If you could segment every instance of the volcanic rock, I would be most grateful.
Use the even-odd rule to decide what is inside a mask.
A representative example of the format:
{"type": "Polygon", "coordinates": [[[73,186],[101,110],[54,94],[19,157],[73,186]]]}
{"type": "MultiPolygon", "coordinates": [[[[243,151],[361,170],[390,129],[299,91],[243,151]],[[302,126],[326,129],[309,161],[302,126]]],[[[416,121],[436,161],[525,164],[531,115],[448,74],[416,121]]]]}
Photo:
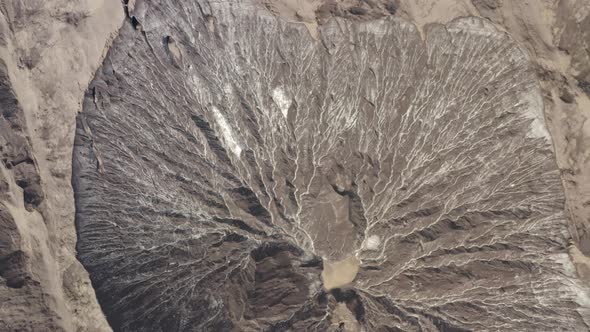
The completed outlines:
{"type": "Polygon", "coordinates": [[[590,324],[590,90],[590,3],[586,0],[501,1],[497,0],[275,0],[218,1],[98,0],[0,0],[0,331],[480,331],[587,331],[590,324]],[[121,34],[105,61],[104,56],[124,19],[121,34]]]}
{"type": "Polygon", "coordinates": [[[83,111],[78,117],[73,167],[79,258],[90,274],[99,301],[111,326],[117,331],[332,330],[410,331],[585,330],[588,298],[568,257],[569,237],[560,175],[545,126],[540,85],[528,55],[514,40],[483,19],[469,17],[425,27],[424,34],[403,18],[391,17],[367,22],[334,18],[319,28],[317,41],[304,26],[284,21],[248,1],[216,2],[143,2],[136,3],[132,22],[124,25],[85,96],[83,111]],[[325,269],[343,261],[356,262],[358,271],[341,282],[327,283],[325,269]]]}

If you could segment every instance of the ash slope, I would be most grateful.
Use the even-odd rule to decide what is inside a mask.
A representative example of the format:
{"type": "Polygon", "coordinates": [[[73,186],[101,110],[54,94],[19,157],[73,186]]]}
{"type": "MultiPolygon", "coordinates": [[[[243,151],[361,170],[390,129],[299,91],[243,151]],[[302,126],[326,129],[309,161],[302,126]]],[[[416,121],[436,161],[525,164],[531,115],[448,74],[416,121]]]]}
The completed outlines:
{"type": "Polygon", "coordinates": [[[136,5],[134,22],[123,27],[86,96],[76,135],[73,182],[76,195],[79,258],[89,271],[101,305],[115,331],[282,330],[328,330],[347,329],[424,331],[449,330],[583,330],[587,328],[578,312],[587,299],[578,283],[565,250],[569,240],[563,209],[563,190],[544,128],[538,83],[525,56],[510,38],[477,19],[461,19],[446,26],[431,26],[424,42],[414,26],[396,18],[359,24],[336,19],[320,28],[321,41],[314,41],[303,26],[286,23],[246,2],[199,3],[146,1],[136,5]],[[326,291],[320,277],[323,264],[356,256],[361,266],[349,289],[326,291]],[[354,323],[340,321],[341,316],[353,317],[354,323]]]}

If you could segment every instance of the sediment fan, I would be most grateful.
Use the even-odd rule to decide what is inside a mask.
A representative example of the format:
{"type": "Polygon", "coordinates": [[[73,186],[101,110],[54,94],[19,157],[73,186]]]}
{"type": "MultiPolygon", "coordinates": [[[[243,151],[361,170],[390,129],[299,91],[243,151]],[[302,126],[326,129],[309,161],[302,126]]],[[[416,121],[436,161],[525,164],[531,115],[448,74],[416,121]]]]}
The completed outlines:
{"type": "Polygon", "coordinates": [[[73,181],[76,197],[79,257],[89,272],[102,307],[113,329],[123,331],[322,331],[338,329],[376,331],[534,331],[581,330],[584,326],[577,309],[582,298],[566,253],[568,236],[563,209],[563,194],[558,171],[544,127],[539,87],[526,56],[510,38],[480,19],[468,18],[428,27],[422,36],[413,24],[394,18],[361,23],[336,19],[321,27],[316,41],[302,25],[284,22],[246,1],[146,1],[139,4],[130,23],[124,26],[92,84],[77,123],[73,181]]]}

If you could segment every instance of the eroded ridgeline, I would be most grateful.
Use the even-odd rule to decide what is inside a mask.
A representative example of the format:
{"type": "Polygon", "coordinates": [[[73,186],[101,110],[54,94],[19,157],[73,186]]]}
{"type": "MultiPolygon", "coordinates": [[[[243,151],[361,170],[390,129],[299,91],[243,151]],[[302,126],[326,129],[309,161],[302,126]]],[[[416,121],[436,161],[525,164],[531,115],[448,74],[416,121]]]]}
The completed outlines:
{"type": "Polygon", "coordinates": [[[568,240],[559,175],[544,130],[539,89],[526,57],[508,37],[478,19],[463,19],[444,26],[431,26],[423,41],[413,25],[395,18],[359,24],[337,19],[321,27],[319,42],[310,37],[305,27],[281,21],[247,2],[157,4],[147,1],[136,9],[135,24],[125,25],[93,83],[79,121],[74,167],[80,258],[90,273],[100,301],[111,324],[119,330],[161,329],[216,330],[230,329],[329,330],[344,324],[348,329],[469,330],[579,328],[584,326],[578,310],[582,299],[565,250],[568,240]],[[328,269],[337,269],[344,260],[349,278],[330,279],[328,269]]]}

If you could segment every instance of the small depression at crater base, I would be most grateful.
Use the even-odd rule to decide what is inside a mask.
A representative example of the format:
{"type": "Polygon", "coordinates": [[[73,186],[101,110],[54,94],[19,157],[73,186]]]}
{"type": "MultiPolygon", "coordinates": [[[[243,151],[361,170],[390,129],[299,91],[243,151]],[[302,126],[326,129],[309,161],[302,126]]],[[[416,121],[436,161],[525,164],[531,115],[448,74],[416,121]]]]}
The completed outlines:
{"type": "Polygon", "coordinates": [[[335,262],[324,261],[323,265],[322,278],[324,287],[326,290],[330,290],[334,288],[339,288],[347,285],[353,282],[359,270],[360,261],[357,257],[351,256],[350,258],[335,262]]]}

